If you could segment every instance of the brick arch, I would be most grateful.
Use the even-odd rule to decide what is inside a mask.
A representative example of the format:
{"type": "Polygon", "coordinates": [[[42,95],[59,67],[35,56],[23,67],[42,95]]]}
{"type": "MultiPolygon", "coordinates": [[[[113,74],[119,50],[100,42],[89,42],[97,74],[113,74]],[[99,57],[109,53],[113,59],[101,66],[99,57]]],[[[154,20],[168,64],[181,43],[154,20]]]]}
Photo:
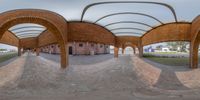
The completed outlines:
{"type": "Polygon", "coordinates": [[[52,32],[56,38],[58,42],[61,46],[61,66],[62,68],[66,68],[67,64],[68,64],[67,59],[68,61],[67,57],[66,53],[67,53],[66,45],[67,37],[67,24],[64,18],[61,16],[53,12],[45,10],[33,9],[20,9],[18,10],[14,10],[5,12],[0,14],[0,39],[1,39],[4,33],[11,27],[18,24],[25,23],[32,23],[39,24],[45,26],[48,30],[52,32]]]}
{"type": "Polygon", "coordinates": [[[190,47],[191,45],[190,50],[190,67],[193,68],[198,68],[198,50],[200,42],[200,15],[198,16],[193,20],[190,33],[191,42],[190,47]]]}
{"type": "Polygon", "coordinates": [[[137,53],[136,52],[136,48],[138,48],[137,45],[133,44],[124,44],[124,49],[123,47],[124,51],[127,47],[131,47],[133,50],[133,54],[137,53]]]}
{"type": "Polygon", "coordinates": [[[170,23],[159,26],[151,30],[146,33],[141,37],[142,41],[142,46],[148,45],[156,43],[164,42],[175,41],[190,41],[190,33],[191,23],[183,22],[179,22],[175,23],[170,23]]]}

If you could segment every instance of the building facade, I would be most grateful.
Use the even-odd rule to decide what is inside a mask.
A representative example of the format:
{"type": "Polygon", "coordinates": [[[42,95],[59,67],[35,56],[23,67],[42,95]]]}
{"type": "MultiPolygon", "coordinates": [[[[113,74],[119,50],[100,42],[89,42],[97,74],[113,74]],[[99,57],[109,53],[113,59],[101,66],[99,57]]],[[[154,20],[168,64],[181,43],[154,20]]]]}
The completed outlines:
{"type": "MultiPolygon", "coordinates": [[[[69,54],[72,55],[91,55],[104,54],[108,54],[110,53],[110,49],[109,45],[102,44],[98,43],[82,42],[71,42],[68,44],[69,54]]],[[[60,48],[59,44],[50,44],[52,45],[48,45],[40,48],[40,51],[44,53],[55,54],[60,54],[60,48]]]]}

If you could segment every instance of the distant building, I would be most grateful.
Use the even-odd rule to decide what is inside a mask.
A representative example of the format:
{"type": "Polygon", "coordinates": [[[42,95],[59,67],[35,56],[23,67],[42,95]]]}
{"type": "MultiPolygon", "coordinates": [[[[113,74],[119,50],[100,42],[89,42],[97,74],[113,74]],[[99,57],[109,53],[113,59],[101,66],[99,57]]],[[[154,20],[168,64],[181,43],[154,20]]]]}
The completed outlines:
{"type": "Polygon", "coordinates": [[[169,47],[162,47],[161,52],[170,52],[170,51],[169,47]]]}
{"type": "Polygon", "coordinates": [[[170,52],[170,48],[167,46],[161,46],[157,47],[158,48],[154,51],[157,52],[170,52]]]}
{"type": "Polygon", "coordinates": [[[0,53],[4,53],[9,51],[6,49],[0,49],[0,53]]]}
{"type": "Polygon", "coordinates": [[[155,51],[152,46],[148,47],[143,50],[146,52],[154,52],[155,51]]]}

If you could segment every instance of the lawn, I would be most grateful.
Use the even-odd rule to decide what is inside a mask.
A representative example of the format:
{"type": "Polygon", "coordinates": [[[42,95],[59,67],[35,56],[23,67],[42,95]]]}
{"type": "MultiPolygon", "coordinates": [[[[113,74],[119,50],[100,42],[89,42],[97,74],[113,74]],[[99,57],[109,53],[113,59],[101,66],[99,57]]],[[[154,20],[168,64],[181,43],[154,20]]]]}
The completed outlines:
{"type": "Polygon", "coordinates": [[[0,56],[0,63],[1,63],[10,59],[17,56],[17,53],[15,52],[11,52],[13,53],[8,53],[1,55],[0,56]]]}
{"type": "MultiPolygon", "coordinates": [[[[179,58],[181,57],[164,57],[160,56],[162,57],[156,56],[154,56],[153,53],[146,53],[142,56],[145,58],[147,58],[147,59],[152,61],[158,63],[165,65],[174,66],[188,66],[189,64],[189,58],[187,57],[179,58]]],[[[162,54],[177,54],[172,52],[171,52],[169,53],[161,53],[162,54]]],[[[160,53],[156,53],[156,54],[160,54],[160,53]]]]}
{"type": "Polygon", "coordinates": [[[147,54],[178,54],[178,52],[151,52],[149,53],[144,53],[147,54]]]}
{"type": "Polygon", "coordinates": [[[164,65],[177,66],[188,66],[189,64],[189,58],[170,58],[156,57],[144,57],[154,62],[159,63],[164,65]]]}

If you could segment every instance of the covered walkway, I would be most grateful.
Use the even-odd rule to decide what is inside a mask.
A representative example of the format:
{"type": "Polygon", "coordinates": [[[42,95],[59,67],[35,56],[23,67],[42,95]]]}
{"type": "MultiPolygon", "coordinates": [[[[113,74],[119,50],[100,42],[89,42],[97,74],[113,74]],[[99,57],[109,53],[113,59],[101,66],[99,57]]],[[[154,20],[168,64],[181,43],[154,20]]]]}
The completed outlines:
{"type": "Polygon", "coordinates": [[[124,1],[116,0],[63,0],[59,1],[47,0],[28,0],[16,1],[2,0],[0,4],[0,43],[7,44],[18,48],[18,57],[6,62],[0,68],[0,99],[31,100],[38,100],[42,99],[55,100],[131,100],[169,100],[173,99],[177,100],[200,99],[200,68],[198,68],[198,56],[200,40],[200,0],[190,0],[186,1],[180,0],[145,0],[147,1],[135,0],[124,1]],[[176,67],[162,65],[143,58],[143,47],[151,44],[169,41],[185,41],[189,43],[189,65],[176,67]],[[126,47],[131,47],[133,55],[125,55],[124,51],[126,47]],[[92,55],[95,54],[105,54],[110,50],[108,46],[113,46],[114,54],[100,55],[92,55]],[[41,51],[52,53],[57,53],[60,55],[51,55],[42,53],[41,51]],[[75,55],[84,54],[91,56],[71,56],[69,54],[75,55]],[[121,53],[118,52],[122,49],[121,53]]]}

